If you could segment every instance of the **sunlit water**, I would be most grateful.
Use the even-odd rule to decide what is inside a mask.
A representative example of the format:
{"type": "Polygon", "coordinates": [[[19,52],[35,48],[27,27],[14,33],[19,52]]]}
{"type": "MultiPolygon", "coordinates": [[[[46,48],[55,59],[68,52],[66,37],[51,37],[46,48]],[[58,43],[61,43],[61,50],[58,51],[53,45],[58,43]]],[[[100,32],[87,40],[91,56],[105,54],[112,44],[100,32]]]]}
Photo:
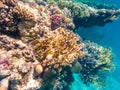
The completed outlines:
{"type": "MultiPolygon", "coordinates": [[[[115,57],[114,61],[115,63],[115,71],[111,73],[109,74],[111,75],[108,75],[106,86],[103,88],[99,89],[96,87],[92,86],[88,86],[84,85],[78,76],[78,75],[75,74],[74,77],[75,77],[75,81],[71,87],[72,90],[120,90],[119,85],[120,87],[120,19],[117,20],[111,23],[107,24],[103,27],[99,27],[85,28],[87,29],[83,28],[79,28],[77,31],[82,38],[90,40],[95,42],[105,47],[111,48],[116,57],[115,57]]],[[[116,4],[119,8],[120,6],[120,0],[105,0],[101,1],[99,0],[95,0],[93,1],[100,2],[110,4],[116,4]]],[[[76,0],[78,1],[80,0],[76,0]]]]}

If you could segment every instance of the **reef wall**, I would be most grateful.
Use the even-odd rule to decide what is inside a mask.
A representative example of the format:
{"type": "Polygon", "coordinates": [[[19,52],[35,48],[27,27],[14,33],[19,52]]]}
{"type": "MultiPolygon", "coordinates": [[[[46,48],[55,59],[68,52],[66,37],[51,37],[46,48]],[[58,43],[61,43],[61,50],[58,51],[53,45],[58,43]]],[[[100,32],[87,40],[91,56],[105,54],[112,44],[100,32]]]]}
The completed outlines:
{"type": "Polygon", "coordinates": [[[91,7],[83,3],[77,3],[70,1],[64,1],[60,0],[56,1],[36,0],[1,0],[0,3],[0,90],[38,90],[36,89],[43,90],[70,90],[69,87],[74,80],[73,73],[77,73],[85,84],[93,84],[99,86],[104,86],[105,84],[106,72],[110,72],[114,68],[113,55],[110,49],[105,48],[87,40],[83,40],[80,36],[73,32],[76,27],[87,27],[99,25],[102,26],[107,23],[111,22],[117,18],[120,13],[120,9],[99,9],[91,7]]]}

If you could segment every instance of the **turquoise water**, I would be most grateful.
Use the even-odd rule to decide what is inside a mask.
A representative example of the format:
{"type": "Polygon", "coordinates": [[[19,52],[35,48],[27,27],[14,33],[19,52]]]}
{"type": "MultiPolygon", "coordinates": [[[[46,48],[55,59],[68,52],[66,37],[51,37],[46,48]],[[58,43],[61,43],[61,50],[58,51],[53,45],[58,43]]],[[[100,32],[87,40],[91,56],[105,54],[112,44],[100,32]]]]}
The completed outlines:
{"type": "MultiPolygon", "coordinates": [[[[115,21],[111,23],[107,24],[103,27],[99,27],[83,28],[79,28],[77,31],[82,38],[90,40],[95,42],[105,47],[111,48],[113,52],[115,55],[114,61],[115,63],[115,71],[114,71],[108,75],[106,86],[103,88],[98,88],[94,86],[87,86],[82,83],[79,78],[78,75],[74,74],[75,80],[76,81],[72,84],[71,89],[74,90],[120,90],[119,85],[120,87],[120,18],[115,21]]],[[[101,1],[103,0],[95,0],[93,1],[109,4],[116,4],[119,8],[120,6],[120,0],[105,0],[101,1]]],[[[78,1],[80,0],[76,0],[78,1]]]]}
{"type": "Polygon", "coordinates": [[[75,1],[80,2],[81,1],[85,1],[96,2],[99,3],[97,2],[101,3],[108,4],[113,4],[118,6],[119,8],[120,6],[120,0],[72,0],[75,1]]]}

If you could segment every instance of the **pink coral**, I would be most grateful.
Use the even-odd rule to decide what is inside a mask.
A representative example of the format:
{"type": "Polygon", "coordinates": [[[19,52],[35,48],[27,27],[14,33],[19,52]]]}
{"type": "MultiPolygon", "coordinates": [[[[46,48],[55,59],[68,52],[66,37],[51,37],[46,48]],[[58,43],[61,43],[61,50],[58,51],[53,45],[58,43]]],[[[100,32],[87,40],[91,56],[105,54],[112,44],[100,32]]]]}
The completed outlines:
{"type": "Polygon", "coordinates": [[[50,19],[52,20],[51,27],[53,30],[56,29],[61,26],[63,19],[62,21],[62,16],[59,14],[53,14],[55,15],[51,15],[50,19]]]}
{"type": "Polygon", "coordinates": [[[0,55],[0,69],[10,69],[10,61],[9,63],[8,59],[6,55],[2,55],[1,57],[0,55]]]}

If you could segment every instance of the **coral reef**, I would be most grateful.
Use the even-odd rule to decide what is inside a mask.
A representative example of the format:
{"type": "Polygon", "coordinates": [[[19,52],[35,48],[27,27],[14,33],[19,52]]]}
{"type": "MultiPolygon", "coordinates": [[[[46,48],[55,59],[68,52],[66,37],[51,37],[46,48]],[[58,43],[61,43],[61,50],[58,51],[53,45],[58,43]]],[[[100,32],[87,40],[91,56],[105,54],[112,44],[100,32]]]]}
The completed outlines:
{"type": "Polygon", "coordinates": [[[25,4],[22,2],[17,2],[19,3],[15,6],[14,11],[14,13],[18,16],[20,21],[17,26],[20,33],[20,36],[26,41],[35,39],[39,38],[45,34],[43,33],[48,33],[50,31],[58,28],[62,26],[63,27],[72,28],[70,29],[74,28],[74,23],[73,25],[72,20],[66,17],[65,16],[59,8],[57,6],[56,8],[50,5],[44,5],[46,6],[40,5],[35,4],[35,3],[31,5],[31,3],[25,4]],[[60,16],[60,18],[55,19],[56,15],[59,16],[60,16]],[[61,21],[60,19],[61,18],[61,21]]]}
{"type": "Polygon", "coordinates": [[[7,5],[3,4],[5,6],[1,7],[0,8],[0,31],[5,33],[8,32],[6,33],[10,32],[14,32],[13,33],[17,31],[18,18],[14,12],[13,14],[13,7],[9,6],[9,8],[7,5]]]}
{"type": "Polygon", "coordinates": [[[86,52],[85,57],[82,57],[84,58],[78,60],[78,61],[81,65],[81,69],[82,68],[80,72],[81,78],[84,82],[85,83],[89,84],[91,82],[98,86],[104,85],[105,83],[105,76],[104,71],[110,71],[114,68],[114,64],[112,60],[113,58],[113,54],[111,54],[111,50],[98,45],[95,43],[89,41],[85,41],[83,42],[85,45],[85,49],[84,51],[86,52]]]}
{"type": "Polygon", "coordinates": [[[82,47],[83,49],[83,45],[84,44],[80,43],[80,37],[79,37],[72,32],[68,31],[63,28],[58,28],[57,30],[53,31],[48,34],[45,34],[45,36],[43,38],[32,41],[32,44],[37,58],[40,62],[44,69],[49,71],[50,68],[59,70],[56,72],[58,72],[62,71],[62,67],[71,66],[74,61],[75,63],[75,59],[76,61],[78,57],[80,58],[84,57],[84,52],[81,51],[82,47]],[[77,43],[78,41],[79,43],[79,44],[77,43]]]}
{"type": "Polygon", "coordinates": [[[111,22],[116,18],[117,18],[120,13],[119,9],[96,9],[85,4],[72,2],[71,0],[67,1],[59,0],[55,2],[54,0],[51,1],[49,0],[0,0],[0,90],[34,90],[38,89],[43,90],[69,90],[69,87],[74,80],[73,73],[79,74],[83,82],[86,84],[92,83],[99,86],[104,84],[105,79],[106,75],[105,72],[110,71],[114,64],[112,60],[112,55],[111,50],[98,45],[89,41],[83,41],[81,37],[73,32],[74,28],[80,26],[87,27],[97,25],[103,25],[106,23],[111,22]]]}
{"type": "Polygon", "coordinates": [[[72,2],[73,1],[68,1],[58,0],[58,1],[57,3],[60,8],[63,9],[64,12],[64,8],[66,8],[71,12],[71,16],[73,19],[76,26],[77,27],[81,26],[85,27],[98,26],[103,26],[107,23],[109,23],[116,19],[120,14],[120,10],[118,9],[106,9],[104,8],[100,9],[96,9],[87,5],[87,4],[72,2]]]}
{"type": "MultiPolygon", "coordinates": [[[[39,78],[38,80],[33,80],[33,76],[30,75],[34,75],[34,67],[37,62],[34,61],[36,60],[33,53],[32,48],[29,48],[31,47],[25,44],[20,40],[17,40],[4,35],[1,35],[0,38],[0,75],[2,78],[4,74],[4,76],[5,80],[4,79],[0,81],[0,83],[2,83],[4,84],[6,81],[7,80],[11,89],[14,90],[16,88],[18,90],[24,90],[24,88],[28,88],[27,90],[33,87],[36,88],[34,87],[38,87],[41,85],[36,84],[35,83],[40,83],[40,82],[39,78]],[[35,84],[36,85],[30,87],[29,84],[33,84],[33,85],[35,84]],[[8,78],[5,78],[6,76],[6,74],[8,78]],[[22,86],[25,84],[26,84],[26,86],[22,86]],[[10,84],[9,82],[13,82],[11,83],[10,84]]],[[[0,86],[2,86],[4,85],[0,84],[0,86]]]]}
{"type": "Polygon", "coordinates": [[[39,34],[39,30],[40,32],[39,27],[40,15],[38,10],[34,7],[33,9],[31,5],[30,7],[30,4],[27,5],[22,2],[17,2],[19,3],[15,6],[14,11],[14,13],[19,17],[20,21],[21,22],[19,22],[17,27],[20,33],[20,36],[24,39],[28,38],[31,39],[30,37],[38,37],[40,36],[35,34],[39,34]]]}
{"type": "Polygon", "coordinates": [[[28,20],[29,22],[29,20],[33,21],[37,21],[38,20],[40,16],[39,17],[39,13],[37,9],[33,8],[29,5],[26,5],[22,2],[17,2],[19,3],[15,6],[14,10],[15,8],[14,13],[15,11],[18,15],[20,19],[25,19],[27,21],[28,20]]]}

